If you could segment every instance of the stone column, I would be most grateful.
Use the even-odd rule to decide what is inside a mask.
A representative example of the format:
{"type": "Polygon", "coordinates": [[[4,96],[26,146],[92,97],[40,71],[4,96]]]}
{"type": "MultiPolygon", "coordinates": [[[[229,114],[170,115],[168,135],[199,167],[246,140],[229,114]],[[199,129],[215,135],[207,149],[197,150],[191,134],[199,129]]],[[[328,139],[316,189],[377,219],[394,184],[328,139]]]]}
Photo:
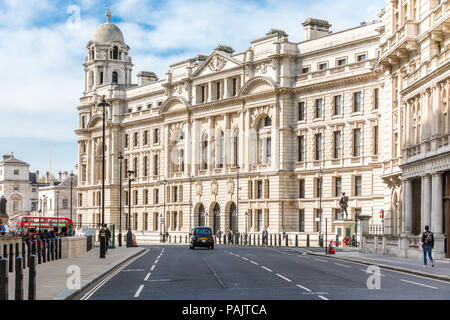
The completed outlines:
{"type": "Polygon", "coordinates": [[[229,91],[229,83],[231,79],[229,78],[225,78],[223,82],[223,93],[222,95],[224,99],[228,98],[230,96],[229,91]]]}
{"type": "Polygon", "coordinates": [[[213,101],[212,96],[213,98],[213,84],[212,82],[208,82],[208,94],[207,101],[209,102],[213,101]]]}
{"type": "Polygon", "coordinates": [[[432,135],[435,136],[440,134],[441,132],[439,126],[440,119],[439,100],[439,85],[435,85],[432,90],[433,90],[433,104],[432,108],[433,112],[432,111],[433,126],[433,130],[432,135]]]}
{"type": "Polygon", "coordinates": [[[184,149],[184,158],[185,166],[184,175],[188,176],[192,169],[191,170],[192,156],[192,150],[191,127],[191,123],[190,116],[187,121],[186,128],[186,133],[184,149]]]}
{"type": "Polygon", "coordinates": [[[411,113],[410,109],[410,105],[411,104],[407,103],[405,105],[405,115],[406,113],[405,120],[405,145],[407,146],[411,145],[410,132],[411,119],[410,115],[411,113]]]}
{"type": "Polygon", "coordinates": [[[427,139],[428,138],[431,137],[432,131],[431,132],[432,129],[430,123],[430,90],[428,89],[426,89],[424,96],[424,104],[425,102],[424,108],[426,116],[426,121],[425,125],[426,131],[425,135],[427,139]]]}
{"type": "Polygon", "coordinates": [[[435,234],[442,234],[442,229],[443,225],[442,221],[443,199],[442,176],[442,173],[435,173],[432,177],[432,190],[433,188],[432,197],[432,206],[431,223],[430,230],[435,234]]]}
{"type": "Polygon", "coordinates": [[[409,234],[413,233],[412,232],[412,183],[411,179],[407,179],[405,185],[405,189],[404,208],[404,233],[409,234]]]}
{"type": "Polygon", "coordinates": [[[430,226],[431,224],[431,176],[427,174],[428,175],[426,175],[422,177],[422,181],[421,214],[421,231],[423,231],[426,225],[430,226]]]}

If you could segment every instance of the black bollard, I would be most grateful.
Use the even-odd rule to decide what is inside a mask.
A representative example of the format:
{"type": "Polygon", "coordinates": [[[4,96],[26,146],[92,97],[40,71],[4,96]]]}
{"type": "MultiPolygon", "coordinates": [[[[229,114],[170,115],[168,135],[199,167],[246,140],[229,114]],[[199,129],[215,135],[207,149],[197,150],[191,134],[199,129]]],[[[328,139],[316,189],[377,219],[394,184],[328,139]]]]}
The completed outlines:
{"type": "Polygon", "coordinates": [[[279,234],[278,237],[278,245],[281,246],[281,234],[279,234]]]}
{"type": "Polygon", "coordinates": [[[25,242],[22,242],[22,249],[21,253],[23,258],[23,269],[25,269],[27,264],[26,263],[27,254],[26,253],[26,246],[25,242]]]}
{"type": "Polygon", "coordinates": [[[257,235],[253,234],[253,244],[255,247],[256,243],[256,236],[257,235]]]}
{"type": "Polygon", "coordinates": [[[5,244],[3,246],[3,257],[7,259],[8,259],[8,246],[9,245],[5,244]]]}
{"type": "Polygon", "coordinates": [[[258,233],[258,246],[260,246],[260,235],[258,233]]]}
{"type": "Polygon", "coordinates": [[[23,269],[22,267],[23,259],[20,255],[16,257],[15,276],[15,300],[23,300],[23,269]]]}
{"type": "Polygon", "coordinates": [[[8,300],[9,287],[8,284],[8,260],[4,257],[3,256],[0,260],[0,300],[8,300]]]}
{"type": "Polygon", "coordinates": [[[38,264],[41,264],[42,262],[42,258],[41,260],[42,255],[41,254],[42,242],[41,240],[37,240],[36,242],[37,248],[37,254],[38,260],[37,258],[38,264]]]}
{"type": "Polygon", "coordinates": [[[272,246],[272,234],[270,234],[270,246],[272,246]]]}
{"type": "Polygon", "coordinates": [[[310,247],[310,236],[311,235],[307,234],[307,238],[306,245],[308,247],[310,247]]]}
{"type": "Polygon", "coordinates": [[[48,239],[45,241],[47,242],[46,245],[47,249],[46,247],[47,253],[47,262],[50,262],[51,260],[51,241],[52,240],[48,239]]]}
{"type": "Polygon", "coordinates": [[[11,242],[9,245],[9,272],[12,273],[14,271],[13,264],[14,259],[13,252],[14,245],[11,242]]]}
{"type": "Polygon", "coordinates": [[[54,240],[52,239],[50,239],[50,255],[51,261],[54,261],[55,260],[54,249],[55,249],[54,240]]]}
{"type": "Polygon", "coordinates": [[[46,240],[42,240],[42,262],[45,263],[46,263],[47,258],[46,247],[46,240]]]}
{"type": "Polygon", "coordinates": [[[298,247],[298,236],[296,233],[295,238],[295,247],[298,247]]]}
{"type": "Polygon", "coordinates": [[[58,252],[59,256],[59,259],[62,259],[62,238],[59,238],[59,244],[58,249],[59,247],[59,254],[58,252]]]}
{"type": "Polygon", "coordinates": [[[286,234],[285,243],[286,247],[288,247],[288,234],[286,234]]]}
{"type": "Polygon", "coordinates": [[[56,239],[58,238],[54,239],[54,248],[55,252],[54,257],[55,255],[55,260],[58,260],[59,256],[58,255],[58,239],[56,239]]]}
{"type": "Polygon", "coordinates": [[[335,247],[339,247],[339,235],[336,235],[336,243],[335,247]]]}
{"type": "Polygon", "coordinates": [[[29,276],[28,295],[28,300],[36,300],[36,257],[34,254],[30,255],[30,261],[29,276]]]}
{"type": "Polygon", "coordinates": [[[29,268],[30,263],[31,249],[30,242],[28,241],[26,242],[27,256],[27,267],[29,268]]]}

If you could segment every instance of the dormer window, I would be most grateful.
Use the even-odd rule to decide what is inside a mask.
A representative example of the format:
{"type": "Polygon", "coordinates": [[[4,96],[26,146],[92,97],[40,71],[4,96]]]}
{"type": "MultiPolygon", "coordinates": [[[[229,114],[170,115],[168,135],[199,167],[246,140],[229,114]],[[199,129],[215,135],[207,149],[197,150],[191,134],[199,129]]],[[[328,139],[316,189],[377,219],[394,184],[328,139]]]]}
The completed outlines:
{"type": "Polygon", "coordinates": [[[344,57],[343,59],[339,59],[337,60],[337,64],[338,66],[342,66],[346,64],[346,60],[344,57]]]}
{"type": "Polygon", "coordinates": [[[357,56],[357,61],[360,62],[365,61],[367,58],[366,54],[361,54],[357,56]]]}
{"type": "Polygon", "coordinates": [[[319,70],[323,70],[327,69],[327,63],[323,63],[319,64],[319,70]]]}

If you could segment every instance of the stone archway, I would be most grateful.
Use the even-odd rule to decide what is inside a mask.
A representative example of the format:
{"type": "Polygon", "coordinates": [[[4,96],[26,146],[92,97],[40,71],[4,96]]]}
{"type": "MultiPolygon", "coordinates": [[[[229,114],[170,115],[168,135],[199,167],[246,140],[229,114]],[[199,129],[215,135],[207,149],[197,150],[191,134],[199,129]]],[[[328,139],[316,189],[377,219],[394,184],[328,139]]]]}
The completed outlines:
{"type": "Polygon", "coordinates": [[[206,226],[206,212],[203,204],[200,204],[197,211],[197,226],[206,226]]]}
{"type": "Polygon", "coordinates": [[[211,222],[211,226],[214,234],[215,234],[220,230],[221,222],[220,224],[221,212],[220,205],[216,202],[211,205],[210,213],[210,217],[212,217],[211,222]]]}
{"type": "Polygon", "coordinates": [[[225,231],[228,232],[228,230],[232,230],[235,234],[238,230],[238,225],[237,208],[235,203],[233,202],[229,202],[226,207],[225,214],[225,231]]]}

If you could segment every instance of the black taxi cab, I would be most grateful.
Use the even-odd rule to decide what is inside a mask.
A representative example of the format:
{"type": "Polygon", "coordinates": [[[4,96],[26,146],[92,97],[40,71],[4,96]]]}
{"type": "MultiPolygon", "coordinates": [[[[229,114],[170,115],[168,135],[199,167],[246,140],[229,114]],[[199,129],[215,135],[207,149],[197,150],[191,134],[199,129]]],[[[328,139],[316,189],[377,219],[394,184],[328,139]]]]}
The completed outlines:
{"type": "Polygon", "coordinates": [[[200,226],[195,226],[191,231],[189,235],[190,235],[190,249],[194,249],[196,247],[206,247],[209,249],[214,249],[214,239],[212,231],[210,227],[200,226]]]}

